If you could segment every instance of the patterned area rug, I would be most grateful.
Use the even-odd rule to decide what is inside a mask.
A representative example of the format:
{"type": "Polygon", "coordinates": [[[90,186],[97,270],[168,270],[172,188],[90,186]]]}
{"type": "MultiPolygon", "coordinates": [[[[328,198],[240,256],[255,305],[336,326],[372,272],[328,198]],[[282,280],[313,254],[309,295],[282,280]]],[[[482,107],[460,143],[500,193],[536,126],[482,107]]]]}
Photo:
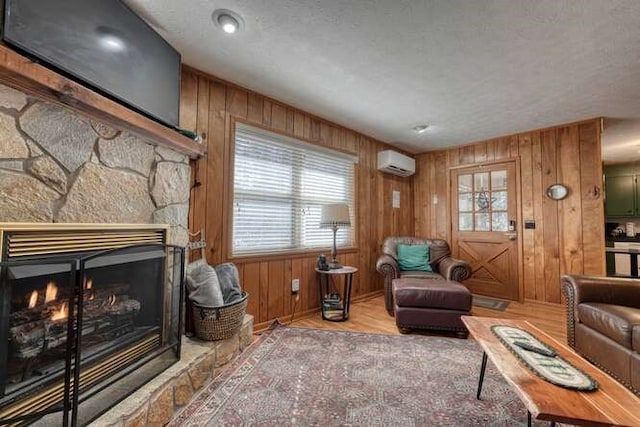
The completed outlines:
{"type": "Polygon", "coordinates": [[[169,425],[176,426],[258,425],[263,426],[301,425],[400,426],[502,426],[526,425],[526,409],[489,362],[480,402],[475,397],[482,352],[474,341],[432,336],[395,336],[319,330],[278,326],[265,333],[208,386],[204,388],[169,425]]]}

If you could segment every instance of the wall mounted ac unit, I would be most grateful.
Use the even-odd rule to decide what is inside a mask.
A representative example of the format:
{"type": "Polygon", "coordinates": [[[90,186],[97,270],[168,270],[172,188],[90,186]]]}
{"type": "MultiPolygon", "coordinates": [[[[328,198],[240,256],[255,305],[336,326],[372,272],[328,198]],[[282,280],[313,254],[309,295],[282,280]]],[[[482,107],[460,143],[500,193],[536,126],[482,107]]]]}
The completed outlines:
{"type": "Polygon", "coordinates": [[[392,174],[406,177],[415,174],[415,160],[412,158],[392,150],[378,151],[378,170],[392,174]]]}

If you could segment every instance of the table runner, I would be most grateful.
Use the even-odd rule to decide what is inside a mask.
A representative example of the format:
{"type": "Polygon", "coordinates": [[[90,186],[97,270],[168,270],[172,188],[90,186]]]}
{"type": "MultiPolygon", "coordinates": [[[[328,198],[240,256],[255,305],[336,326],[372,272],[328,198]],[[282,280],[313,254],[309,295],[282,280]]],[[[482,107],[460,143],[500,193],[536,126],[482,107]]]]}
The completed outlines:
{"type": "Polygon", "coordinates": [[[597,382],[587,374],[574,366],[559,355],[553,357],[540,354],[522,348],[514,344],[516,342],[522,342],[534,346],[555,351],[554,349],[544,343],[528,332],[520,328],[503,325],[498,325],[490,327],[495,336],[532,371],[538,376],[552,384],[571,389],[583,391],[595,391],[598,387],[597,382]]]}

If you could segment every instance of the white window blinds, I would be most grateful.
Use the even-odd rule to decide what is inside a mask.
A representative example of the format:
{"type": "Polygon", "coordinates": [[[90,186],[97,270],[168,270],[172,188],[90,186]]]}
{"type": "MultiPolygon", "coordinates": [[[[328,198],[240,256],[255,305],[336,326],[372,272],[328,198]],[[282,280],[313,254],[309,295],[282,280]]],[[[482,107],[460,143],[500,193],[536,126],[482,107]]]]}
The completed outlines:
{"type": "Polygon", "coordinates": [[[236,122],[234,164],[233,225],[232,250],[234,255],[242,255],[316,248],[332,246],[332,229],[319,228],[321,206],[331,203],[345,203],[349,205],[352,227],[339,229],[337,235],[337,246],[351,246],[354,226],[353,183],[355,156],[315,146],[298,140],[236,122]]]}

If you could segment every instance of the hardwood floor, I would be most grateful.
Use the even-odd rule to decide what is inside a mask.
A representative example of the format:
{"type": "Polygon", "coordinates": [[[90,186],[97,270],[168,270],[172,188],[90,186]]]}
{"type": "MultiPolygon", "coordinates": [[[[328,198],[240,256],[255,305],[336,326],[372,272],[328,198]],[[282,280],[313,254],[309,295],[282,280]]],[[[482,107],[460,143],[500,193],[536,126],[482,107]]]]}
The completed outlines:
{"type": "MultiPolygon", "coordinates": [[[[382,294],[372,298],[352,303],[349,321],[343,322],[337,322],[323,321],[319,312],[296,319],[294,319],[293,326],[335,330],[390,334],[400,334],[395,324],[394,318],[388,315],[384,307],[384,298],[382,294]]],[[[527,301],[523,303],[511,302],[508,308],[504,311],[500,311],[474,306],[471,313],[475,316],[527,320],[561,342],[566,343],[566,317],[564,305],[531,301],[527,301]]]]}

